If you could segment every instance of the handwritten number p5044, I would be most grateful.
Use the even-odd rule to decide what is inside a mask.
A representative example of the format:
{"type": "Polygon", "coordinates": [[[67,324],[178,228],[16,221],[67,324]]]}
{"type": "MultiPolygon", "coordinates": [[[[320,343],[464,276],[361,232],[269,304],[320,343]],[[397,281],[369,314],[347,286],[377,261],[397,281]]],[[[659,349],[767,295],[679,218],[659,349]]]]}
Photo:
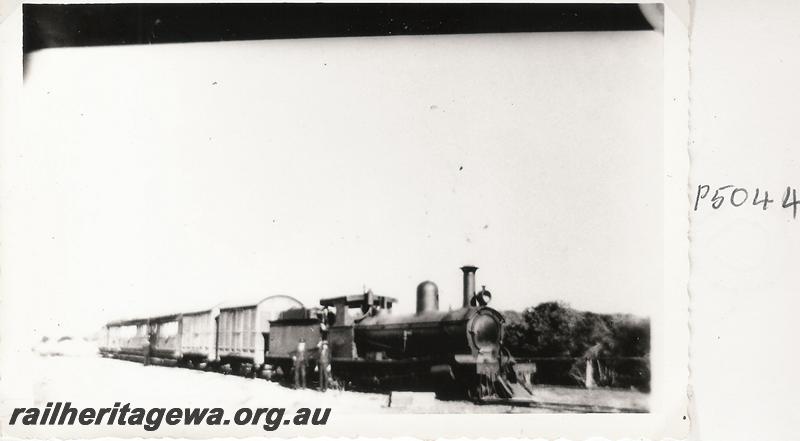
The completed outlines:
{"type": "MultiPolygon", "coordinates": [[[[695,197],[694,211],[698,211],[702,205],[701,201],[710,199],[710,205],[712,209],[718,210],[724,206],[728,201],[731,207],[738,208],[744,206],[748,200],[752,197],[752,206],[761,207],[761,211],[765,211],[775,200],[769,198],[769,192],[760,188],[756,188],[752,192],[745,188],[728,185],[721,186],[715,189],[711,185],[698,185],[695,197]]],[[[797,218],[798,208],[800,202],[797,198],[797,189],[789,186],[783,194],[782,201],[782,208],[791,208],[793,220],[797,218]]]]}

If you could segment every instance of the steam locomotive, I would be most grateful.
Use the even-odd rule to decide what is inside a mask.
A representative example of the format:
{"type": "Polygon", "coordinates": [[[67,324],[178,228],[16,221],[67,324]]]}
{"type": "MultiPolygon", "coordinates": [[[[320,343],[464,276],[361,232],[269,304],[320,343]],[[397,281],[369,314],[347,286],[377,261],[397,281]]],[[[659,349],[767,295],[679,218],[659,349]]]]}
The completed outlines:
{"type": "Polygon", "coordinates": [[[299,340],[308,347],[312,370],[316,367],[318,348],[323,340],[329,344],[333,379],[342,387],[421,391],[434,391],[441,397],[470,399],[476,402],[511,402],[529,400],[533,392],[531,378],[536,366],[517,362],[502,345],[504,319],[501,313],[487,306],[492,294],[484,288],[476,292],[475,276],[477,266],[461,267],[463,274],[463,304],[460,309],[439,311],[437,285],[430,281],[419,283],[416,294],[416,313],[399,315],[391,309],[398,299],[367,293],[322,299],[318,306],[308,308],[290,296],[271,296],[251,304],[217,306],[208,310],[142,319],[112,322],[105,326],[105,340],[101,346],[102,355],[148,363],[171,364],[236,372],[278,380],[290,377],[299,340]]]}

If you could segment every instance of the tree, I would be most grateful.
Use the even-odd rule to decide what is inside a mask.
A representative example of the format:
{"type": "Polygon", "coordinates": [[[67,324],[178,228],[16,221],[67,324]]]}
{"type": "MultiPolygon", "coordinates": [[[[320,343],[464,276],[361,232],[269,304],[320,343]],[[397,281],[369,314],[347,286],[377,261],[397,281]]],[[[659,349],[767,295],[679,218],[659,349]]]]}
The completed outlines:
{"type": "Polygon", "coordinates": [[[514,356],[536,359],[539,380],[556,384],[573,384],[582,382],[587,360],[596,366],[598,384],[603,386],[626,387],[634,386],[644,390],[648,390],[650,377],[649,366],[650,320],[626,314],[600,314],[575,310],[561,302],[545,302],[520,312],[505,311],[506,320],[504,344],[514,356]]]}

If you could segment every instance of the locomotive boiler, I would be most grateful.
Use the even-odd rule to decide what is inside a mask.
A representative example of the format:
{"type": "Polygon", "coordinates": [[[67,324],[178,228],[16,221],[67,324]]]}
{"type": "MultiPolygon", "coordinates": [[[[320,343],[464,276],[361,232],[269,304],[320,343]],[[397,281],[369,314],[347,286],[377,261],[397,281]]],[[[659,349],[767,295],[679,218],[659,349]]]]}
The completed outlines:
{"type": "Polygon", "coordinates": [[[474,291],[474,280],[476,267],[463,267],[465,281],[464,286],[464,304],[462,308],[449,311],[439,311],[438,306],[438,286],[430,281],[422,282],[417,288],[417,310],[415,314],[395,314],[389,309],[378,309],[367,312],[363,318],[356,323],[354,336],[359,355],[366,357],[374,357],[377,353],[392,359],[403,359],[425,357],[435,357],[439,358],[457,354],[497,354],[501,347],[503,318],[500,313],[489,307],[472,307],[469,302],[477,295],[474,291]]]}

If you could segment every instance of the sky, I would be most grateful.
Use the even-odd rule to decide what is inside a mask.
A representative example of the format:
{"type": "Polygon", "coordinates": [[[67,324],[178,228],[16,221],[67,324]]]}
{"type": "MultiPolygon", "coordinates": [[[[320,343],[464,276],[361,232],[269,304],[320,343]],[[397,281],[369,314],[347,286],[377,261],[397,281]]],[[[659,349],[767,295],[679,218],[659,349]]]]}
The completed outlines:
{"type": "Polygon", "coordinates": [[[11,160],[4,217],[5,307],[15,308],[25,329],[48,335],[89,332],[114,319],[201,309],[225,301],[289,294],[312,306],[319,298],[364,292],[362,287],[399,299],[399,311],[413,312],[416,284],[429,278],[440,286],[440,308],[461,306],[461,265],[478,265],[478,285],[488,285],[496,309],[520,309],[550,300],[565,301],[577,309],[655,315],[662,296],[663,250],[662,35],[656,32],[632,32],[376,37],[47,49],[29,55],[24,86],[26,133],[24,147],[4,152],[11,160]]]}

